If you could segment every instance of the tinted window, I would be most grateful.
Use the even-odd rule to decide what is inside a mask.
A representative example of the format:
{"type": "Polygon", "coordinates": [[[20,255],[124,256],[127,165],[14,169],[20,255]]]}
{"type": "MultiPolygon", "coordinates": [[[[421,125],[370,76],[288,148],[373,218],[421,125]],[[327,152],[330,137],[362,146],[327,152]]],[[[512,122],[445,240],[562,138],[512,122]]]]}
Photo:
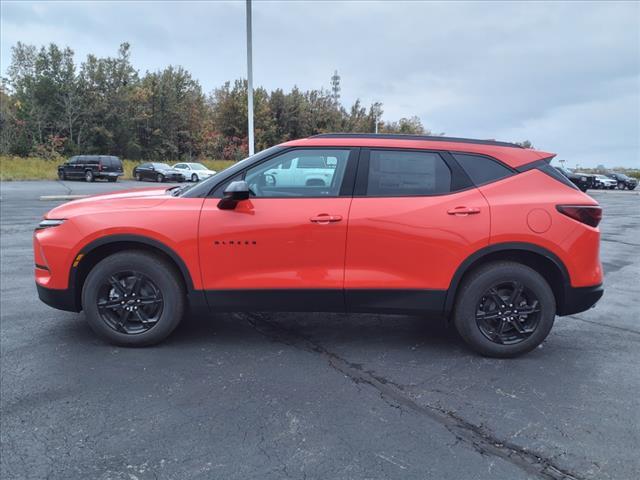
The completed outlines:
{"type": "Polygon", "coordinates": [[[475,184],[478,185],[498,180],[509,176],[513,173],[510,169],[496,161],[483,156],[464,154],[453,154],[454,157],[475,184]]]}
{"type": "Polygon", "coordinates": [[[437,153],[427,152],[372,150],[370,154],[368,183],[367,188],[367,196],[401,196],[442,194],[450,191],[451,181],[451,172],[442,158],[437,153]]]}
{"type": "Polygon", "coordinates": [[[140,167],[137,168],[149,168],[150,166],[150,164],[148,163],[144,163],[138,166],[140,167]]]}
{"type": "Polygon", "coordinates": [[[257,197],[309,197],[338,196],[350,152],[349,149],[300,149],[286,152],[246,171],[245,179],[257,197]]]}
{"type": "Polygon", "coordinates": [[[71,158],[69,161],[69,164],[72,165],[73,165],[79,162],[78,161],[79,157],[76,156],[72,157],[71,158]]]}
{"type": "Polygon", "coordinates": [[[547,163],[544,163],[536,168],[541,171],[564,184],[572,188],[577,189],[577,188],[569,179],[566,175],[570,175],[572,173],[557,167],[553,167],[547,163]]]}

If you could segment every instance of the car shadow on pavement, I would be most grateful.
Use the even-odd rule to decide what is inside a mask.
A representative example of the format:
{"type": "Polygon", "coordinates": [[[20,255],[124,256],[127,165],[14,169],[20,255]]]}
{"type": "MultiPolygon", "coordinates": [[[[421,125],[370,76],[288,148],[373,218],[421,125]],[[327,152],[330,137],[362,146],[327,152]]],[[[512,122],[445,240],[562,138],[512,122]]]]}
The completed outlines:
{"type": "Polygon", "coordinates": [[[462,349],[468,354],[464,344],[452,325],[447,325],[443,319],[395,315],[304,313],[231,313],[229,314],[199,315],[188,316],[165,343],[172,345],[192,345],[197,346],[214,343],[233,344],[245,344],[250,341],[257,342],[274,342],[297,346],[302,342],[307,342],[310,347],[320,345],[326,348],[356,348],[400,351],[419,348],[432,349],[435,353],[459,356],[462,349]]]}

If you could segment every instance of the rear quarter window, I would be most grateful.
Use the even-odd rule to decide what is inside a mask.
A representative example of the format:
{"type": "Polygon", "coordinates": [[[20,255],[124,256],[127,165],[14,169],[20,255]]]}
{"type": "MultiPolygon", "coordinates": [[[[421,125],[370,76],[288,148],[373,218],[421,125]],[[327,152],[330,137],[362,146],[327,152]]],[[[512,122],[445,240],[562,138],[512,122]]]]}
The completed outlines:
{"type": "Polygon", "coordinates": [[[514,174],[512,170],[497,161],[487,157],[478,155],[452,153],[453,156],[471,179],[475,185],[481,185],[502,179],[514,174]]]}

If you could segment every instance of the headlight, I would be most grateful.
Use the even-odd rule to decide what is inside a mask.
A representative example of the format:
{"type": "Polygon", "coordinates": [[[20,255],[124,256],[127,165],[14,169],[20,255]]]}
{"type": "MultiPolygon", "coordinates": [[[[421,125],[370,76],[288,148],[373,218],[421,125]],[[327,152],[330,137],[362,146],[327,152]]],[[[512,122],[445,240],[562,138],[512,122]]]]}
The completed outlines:
{"type": "Polygon", "coordinates": [[[45,229],[46,228],[55,227],[60,225],[66,220],[64,219],[46,219],[41,221],[36,229],[37,230],[45,229]]]}

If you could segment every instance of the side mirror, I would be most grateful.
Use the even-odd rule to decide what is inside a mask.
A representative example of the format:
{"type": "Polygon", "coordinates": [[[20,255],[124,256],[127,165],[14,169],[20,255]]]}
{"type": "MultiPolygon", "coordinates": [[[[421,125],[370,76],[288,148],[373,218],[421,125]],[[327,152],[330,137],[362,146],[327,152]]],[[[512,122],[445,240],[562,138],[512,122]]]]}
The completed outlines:
{"type": "Polygon", "coordinates": [[[234,209],[240,201],[249,199],[251,191],[247,182],[243,180],[244,181],[236,181],[229,184],[224,191],[223,196],[217,205],[219,209],[234,209]]]}

